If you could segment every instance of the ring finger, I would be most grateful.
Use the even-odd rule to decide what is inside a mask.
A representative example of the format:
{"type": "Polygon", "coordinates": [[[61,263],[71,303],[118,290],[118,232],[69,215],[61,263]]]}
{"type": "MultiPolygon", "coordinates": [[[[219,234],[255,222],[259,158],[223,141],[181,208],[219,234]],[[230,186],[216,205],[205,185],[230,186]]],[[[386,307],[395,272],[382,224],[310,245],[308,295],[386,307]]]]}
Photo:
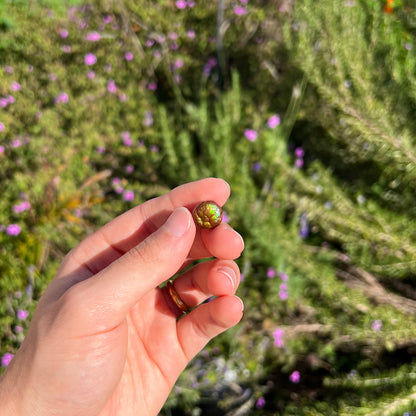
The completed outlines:
{"type": "Polygon", "coordinates": [[[173,291],[171,292],[173,296],[169,295],[168,287],[164,288],[166,292],[169,303],[174,311],[181,312],[174,300],[175,296],[179,296],[180,300],[190,309],[198,305],[212,296],[234,295],[240,281],[240,273],[237,264],[231,260],[224,260],[214,259],[196,265],[175,279],[173,283],[173,291]]]}

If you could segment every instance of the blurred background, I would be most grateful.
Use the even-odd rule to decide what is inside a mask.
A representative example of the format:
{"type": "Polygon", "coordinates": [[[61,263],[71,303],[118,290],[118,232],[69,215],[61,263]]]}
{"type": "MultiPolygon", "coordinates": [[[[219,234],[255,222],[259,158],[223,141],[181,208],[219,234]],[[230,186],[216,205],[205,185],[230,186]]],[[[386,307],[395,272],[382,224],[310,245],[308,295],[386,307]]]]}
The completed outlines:
{"type": "Polygon", "coordinates": [[[209,344],[181,376],[160,415],[402,415],[416,415],[416,195],[416,4],[405,0],[159,0],[45,1],[0,0],[0,355],[2,369],[7,366],[23,339],[36,303],[66,253],[82,239],[125,210],[161,194],[182,183],[209,176],[223,177],[231,184],[232,194],[225,207],[226,219],[245,238],[246,249],[238,262],[243,278],[238,294],[246,302],[243,322],[209,344]]]}

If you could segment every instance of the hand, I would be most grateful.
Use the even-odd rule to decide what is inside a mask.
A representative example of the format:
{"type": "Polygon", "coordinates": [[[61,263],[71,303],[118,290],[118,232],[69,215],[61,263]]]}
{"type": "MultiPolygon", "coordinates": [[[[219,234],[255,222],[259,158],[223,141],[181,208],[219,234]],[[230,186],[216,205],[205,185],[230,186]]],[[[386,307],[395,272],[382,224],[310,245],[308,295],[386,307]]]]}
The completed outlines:
{"type": "Polygon", "coordinates": [[[150,200],[118,217],[86,239],[66,256],[56,275],[39,301],[25,340],[0,381],[0,400],[3,415],[36,416],[157,415],[179,375],[193,357],[215,336],[239,322],[242,316],[242,302],[234,294],[239,283],[239,270],[233,259],[237,258],[243,249],[243,239],[225,223],[212,230],[196,229],[190,211],[201,200],[214,200],[222,206],[229,196],[229,187],[223,180],[210,178],[180,186],[160,197],[150,200]],[[186,304],[191,307],[196,306],[212,295],[218,296],[215,300],[202,304],[180,319],[181,313],[168,294],[166,287],[158,287],[190,261],[208,257],[217,258],[197,265],[178,277],[174,283],[175,289],[186,304]]]}

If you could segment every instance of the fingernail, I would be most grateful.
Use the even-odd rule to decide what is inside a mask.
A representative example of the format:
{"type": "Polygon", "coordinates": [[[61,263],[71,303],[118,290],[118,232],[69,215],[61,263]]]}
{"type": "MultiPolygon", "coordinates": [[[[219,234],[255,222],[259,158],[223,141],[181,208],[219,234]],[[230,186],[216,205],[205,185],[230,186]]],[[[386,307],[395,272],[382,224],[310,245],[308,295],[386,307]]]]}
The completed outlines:
{"type": "Polygon", "coordinates": [[[236,275],[233,269],[229,267],[224,266],[218,268],[217,271],[226,277],[230,282],[233,290],[235,290],[236,275]]]}
{"type": "Polygon", "coordinates": [[[241,303],[242,313],[244,310],[244,304],[242,300],[240,299],[242,298],[237,297],[241,303]]]}
{"type": "Polygon", "coordinates": [[[175,210],[168,219],[165,224],[166,230],[171,234],[176,237],[182,237],[189,228],[190,224],[190,214],[188,210],[184,207],[180,207],[175,210]]]}

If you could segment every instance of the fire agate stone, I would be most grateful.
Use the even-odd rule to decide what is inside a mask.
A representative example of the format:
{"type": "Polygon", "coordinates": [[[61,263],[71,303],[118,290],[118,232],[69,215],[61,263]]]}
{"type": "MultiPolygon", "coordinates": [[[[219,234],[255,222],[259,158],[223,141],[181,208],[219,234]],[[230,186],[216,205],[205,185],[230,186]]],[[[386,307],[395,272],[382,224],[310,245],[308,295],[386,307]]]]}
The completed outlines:
{"type": "Polygon", "coordinates": [[[222,209],[213,201],[204,201],[195,207],[193,211],[193,217],[196,224],[200,227],[206,229],[211,229],[217,226],[221,223],[223,214],[222,209]]]}

